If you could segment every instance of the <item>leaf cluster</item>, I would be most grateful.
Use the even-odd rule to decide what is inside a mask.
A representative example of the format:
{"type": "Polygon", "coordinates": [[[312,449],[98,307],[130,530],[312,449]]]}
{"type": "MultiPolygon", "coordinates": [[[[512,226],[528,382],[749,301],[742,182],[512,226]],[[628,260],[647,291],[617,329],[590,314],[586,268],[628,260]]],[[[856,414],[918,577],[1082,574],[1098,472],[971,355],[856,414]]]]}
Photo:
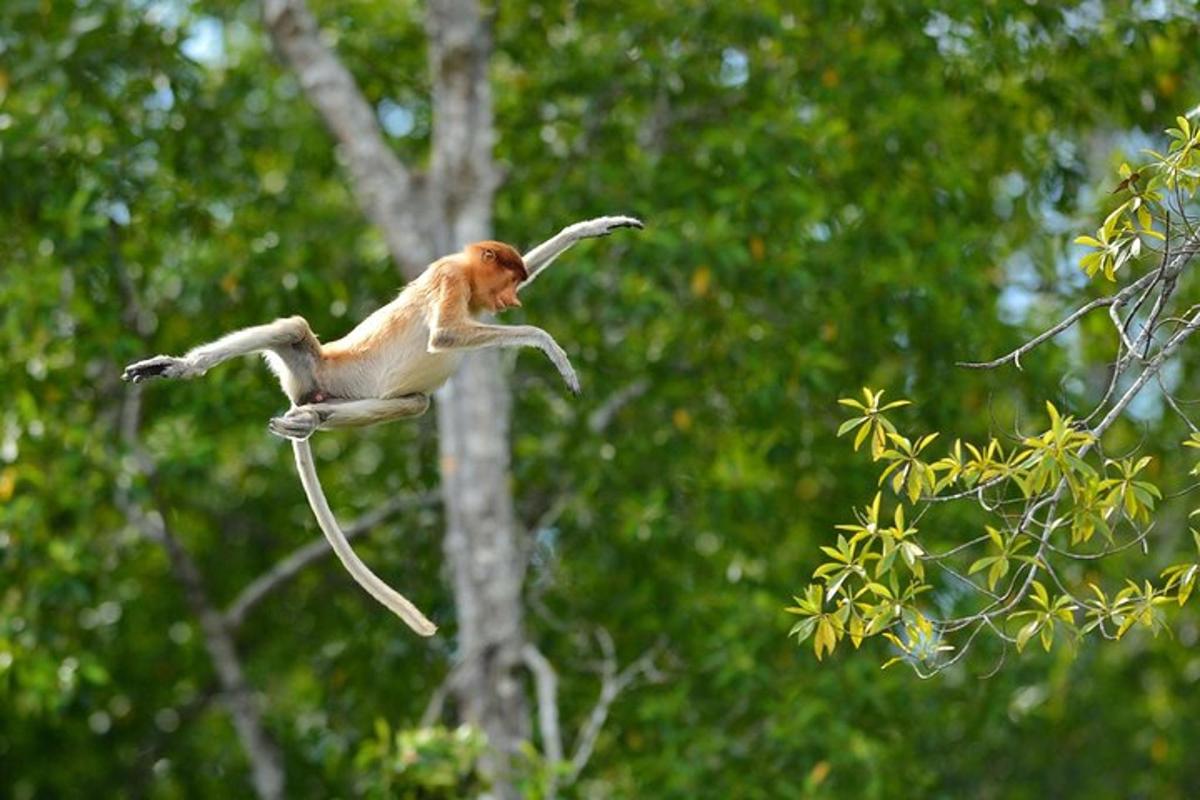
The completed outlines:
{"type": "Polygon", "coordinates": [[[1118,639],[1137,623],[1157,632],[1164,623],[1156,608],[1172,600],[1187,601],[1200,570],[1200,561],[1177,564],[1163,571],[1161,585],[1129,583],[1110,599],[1093,582],[1086,585],[1091,594],[1079,596],[1064,585],[1052,560],[1095,559],[1142,540],[1163,493],[1145,476],[1153,458],[1104,459],[1093,454],[1096,438],[1077,421],[1047,402],[1048,427],[1008,450],[994,437],[981,444],[957,440],[940,459],[927,453],[937,433],[906,437],[884,413],[908,404],[903,400],[881,405],[882,392],[863,388],[864,402],[844,398],[841,403],[861,413],[841,426],[841,435],[857,430],[856,444],[868,438],[880,442],[868,455],[879,468],[879,484],[888,486],[896,500],[889,516],[882,516],[882,492],[856,514],[856,522],[839,525],[835,544],[820,547],[827,559],[814,570],[812,583],[787,611],[801,618],[790,631],[801,643],[811,638],[818,660],[832,653],[844,637],[857,649],[865,638],[881,634],[901,653],[884,664],[906,661],[919,668],[940,668],[956,648],[949,640],[958,631],[987,629],[1020,651],[1036,636],[1047,651],[1061,631],[1072,641],[1094,631],[1118,639]],[[983,525],[983,532],[943,552],[930,552],[913,520],[950,501],[972,501],[996,522],[983,525]],[[981,606],[956,617],[938,616],[922,597],[937,588],[926,573],[930,565],[974,589],[981,606]],[[1097,532],[1104,541],[1103,550],[1087,549],[1097,532]],[[1041,572],[1052,577],[1048,584],[1034,577],[1041,572]]]}

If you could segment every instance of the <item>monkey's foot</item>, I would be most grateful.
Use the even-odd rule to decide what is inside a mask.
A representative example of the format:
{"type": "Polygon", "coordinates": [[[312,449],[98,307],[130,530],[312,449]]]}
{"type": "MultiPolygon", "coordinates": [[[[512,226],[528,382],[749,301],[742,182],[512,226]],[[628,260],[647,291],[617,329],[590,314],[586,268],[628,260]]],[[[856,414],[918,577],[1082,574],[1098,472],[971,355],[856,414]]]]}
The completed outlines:
{"type": "Polygon", "coordinates": [[[280,437],[293,440],[306,440],[319,428],[322,420],[318,412],[310,408],[302,407],[294,407],[285,414],[271,419],[268,426],[271,433],[280,437]]]}
{"type": "Polygon", "coordinates": [[[203,371],[189,363],[186,359],[172,356],[161,355],[130,364],[123,370],[122,379],[136,383],[153,378],[189,378],[201,375],[203,371]]]}

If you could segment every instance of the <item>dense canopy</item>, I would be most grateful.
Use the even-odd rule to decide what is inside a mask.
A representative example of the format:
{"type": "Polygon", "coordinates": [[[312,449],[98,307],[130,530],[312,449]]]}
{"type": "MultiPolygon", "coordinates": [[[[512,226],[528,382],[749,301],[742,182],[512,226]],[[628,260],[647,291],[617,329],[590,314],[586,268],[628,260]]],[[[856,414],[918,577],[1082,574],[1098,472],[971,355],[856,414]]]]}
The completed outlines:
{"type": "MultiPolygon", "coordinates": [[[[535,353],[502,359],[513,399],[511,488],[529,559],[523,592],[526,634],[557,667],[560,715],[570,759],[595,708],[609,636],[619,665],[654,658],[615,698],[578,777],[547,763],[540,733],[530,735],[519,785],[535,797],[561,772],[560,794],[591,797],[1186,797],[1195,782],[1199,618],[1185,605],[1166,634],[1009,655],[997,672],[1000,645],[986,642],[934,681],[878,666],[895,652],[882,640],[817,661],[788,637],[790,606],[852,512],[875,492],[877,470],[837,437],[844,398],[868,384],[917,401],[896,413],[906,427],[985,439],[1043,417],[1046,398],[1067,412],[1101,377],[1110,342],[1087,326],[1007,371],[982,374],[955,365],[1006,353],[1096,291],[1078,269],[1077,235],[1093,233],[1110,208],[1119,165],[1164,142],[1162,130],[1200,107],[1200,38],[1194,2],[872,2],[513,2],[496,5],[490,78],[496,110],[494,235],[525,248],[581,217],[630,212],[647,220],[645,232],[579,246],[556,264],[503,320],[540,324],[565,345],[582,377],[583,396],[566,396],[552,367],[535,353]]],[[[244,796],[251,772],[198,608],[222,610],[247,687],[287,771],[288,796],[460,796],[477,788],[481,736],[437,709],[456,655],[454,597],[444,564],[435,420],[317,435],[313,444],[332,504],[344,521],[385,508],[355,543],[362,556],[448,629],[432,642],[417,639],[323,558],[242,607],[247,586],[317,535],[285,446],[265,426],[287,404],[260,363],[228,363],[203,380],[133,392],[119,380],[122,365],[145,354],[179,352],[230,329],[299,312],[328,340],[392,297],[403,281],[380,232],[362,215],[328,131],[270,45],[256,2],[6,0],[0,7],[0,583],[0,796],[244,796]]],[[[408,164],[425,164],[434,128],[423,3],[312,0],[323,36],[356,78],[394,152],[408,164]]],[[[1178,490],[1195,457],[1177,447],[1187,432],[1151,400],[1113,430],[1122,442],[1154,452],[1156,477],[1178,490]]],[[[1108,578],[1151,575],[1193,546],[1183,505],[1164,504],[1151,559],[1134,549],[1094,569],[1108,578]]],[[[1172,379],[1182,397],[1196,397],[1198,375],[1187,358],[1172,379]]]]}

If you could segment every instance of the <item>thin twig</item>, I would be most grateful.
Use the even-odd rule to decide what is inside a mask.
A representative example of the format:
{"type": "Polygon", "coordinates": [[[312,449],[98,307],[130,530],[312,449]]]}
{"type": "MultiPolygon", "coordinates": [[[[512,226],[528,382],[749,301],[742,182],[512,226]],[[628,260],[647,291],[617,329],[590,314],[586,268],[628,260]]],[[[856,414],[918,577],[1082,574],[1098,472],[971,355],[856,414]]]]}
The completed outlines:
{"type": "Polygon", "coordinates": [[[566,783],[573,783],[589,761],[599,734],[606,720],[610,707],[617,696],[636,680],[643,677],[652,682],[662,681],[664,677],[655,664],[655,659],[665,644],[660,641],[620,671],[616,670],[617,663],[612,638],[604,628],[598,628],[596,634],[603,656],[600,666],[601,674],[601,690],[596,703],[580,731],[570,763],[566,783]]]}
{"type": "Polygon", "coordinates": [[[993,369],[1010,361],[1019,362],[1020,357],[1047,340],[1066,330],[1084,316],[1097,308],[1122,304],[1130,293],[1154,276],[1150,273],[1130,284],[1116,294],[1096,299],[1080,307],[1058,323],[1006,355],[986,362],[957,362],[958,366],[974,369],[993,369]]]}
{"type": "Polygon", "coordinates": [[[1163,382],[1161,372],[1155,379],[1161,391],[1162,395],[1168,404],[1176,414],[1187,426],[1193,434],[1200,430],[1194,422],[1187,415],[1179,405],[1176,400],[1168,390],[1163,382]]]}
{"type": "Polygon", "coordinates": [[[420,718],[418,725],[422,728],[426,728],[436,724],[441,719],[447,698],[453,689],[459,674],[455,668],[451,668],[445,677],[432,693],[420,718]]]}
{"type": "Polygon", "coordinates": [[[550,767],[544,792],[546,799],[553,800],[557,795],[558,769],[564,758],[558,706],[558,676],[551,663],[533,643],[526,643],[522,649],[522,658],[534,679],[534,686],[537,699],[537,713],[544,758],[550,767]]]}
{"type": "Polygon", "coordinates": [[[638,379],[614,392],[599,405],[588,417],[588,427],[594,433],[603,432],[611,423],[619,411],[632,401],[644,394],[650,388],[650,382],[645,379],[638,379]]]}
{"type": "MultiPolygon", "coordinates": [[[[251,781],[257,795],[264,800],[273,800],[284,797],[285,775],[282,757],[264,726],[259,700],[247,681],[235,644],[232,630],[227,626],[224,616],[208,596],[200,569],[179,539],[166,523],[161,501],[156,500],[149,510],[143,509],[129,497],[128,489],[119,489],[116,504],[136,528],[140,529],[146,538],[161,544],[166,552],[173,575],[182,588],[186,603],[198,622],[205,645],[221,688],[221,700],[229,711],[242,748],[251,767],[251,781]]],[[[140,387],[132,386],[126,389],[121,414],[121,432],[123,442],[133,455],[131,462],[150,484],[152,496],[157,497],[158,492],[156,467],[152,458],[137,440],[140,414],[140,387]]]]}

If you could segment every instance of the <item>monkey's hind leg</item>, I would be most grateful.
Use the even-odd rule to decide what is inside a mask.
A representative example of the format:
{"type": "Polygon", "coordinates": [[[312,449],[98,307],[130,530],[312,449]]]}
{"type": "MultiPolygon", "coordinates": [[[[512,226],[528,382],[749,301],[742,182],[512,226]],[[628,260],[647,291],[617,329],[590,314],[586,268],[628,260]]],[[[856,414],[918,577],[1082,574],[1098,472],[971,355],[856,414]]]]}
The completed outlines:
{"type": "Polygon", "coordinates": [[[274,435],[293,440],[305,440],[318,430],[367,426],[396,419],[419,416],[425,413],[430,404],[429,396],[422,394],[411,394],[389,399],[336,400],[293,407],[283,415],[270,420],[268,428],[274,435]]]}
{"type": "Polygon", "coordinates": [[[153,378],[191,378],[201,376],[210,368],[233,357],[263,351],[272,351],[279,355],[288,368],[294,371],[302,371],[305,365],[314,363],[319,354],[319,345],[306,320],[299,315],[236,331],[212,342],[201,345],[178,357],[161,355],[133,363],[126,367],[122,375],[123,380],[138,382],[153,378]]]}

